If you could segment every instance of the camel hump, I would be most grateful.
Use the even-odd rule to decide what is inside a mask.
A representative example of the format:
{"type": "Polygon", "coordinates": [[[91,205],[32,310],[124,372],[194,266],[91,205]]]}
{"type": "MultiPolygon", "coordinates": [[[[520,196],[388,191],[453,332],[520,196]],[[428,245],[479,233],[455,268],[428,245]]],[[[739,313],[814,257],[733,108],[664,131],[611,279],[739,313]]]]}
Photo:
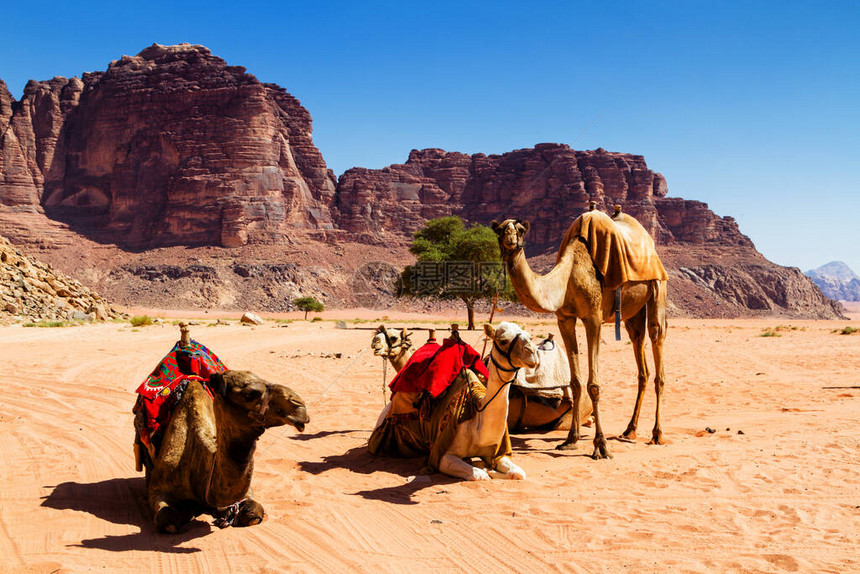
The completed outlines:
{"type": "Polygon", "coordinates": [[[585,212],[574,221],[564,239],[560,253],[568,243],[576,239],[581,240],[587,247],[594,265],[603,276],[606,288],[614,289],[627,281],[667,280],[668,276],[656,251],[654,240],[643,226],[633,216],[620,212],[613,218],[599,211],[585,212]]]}

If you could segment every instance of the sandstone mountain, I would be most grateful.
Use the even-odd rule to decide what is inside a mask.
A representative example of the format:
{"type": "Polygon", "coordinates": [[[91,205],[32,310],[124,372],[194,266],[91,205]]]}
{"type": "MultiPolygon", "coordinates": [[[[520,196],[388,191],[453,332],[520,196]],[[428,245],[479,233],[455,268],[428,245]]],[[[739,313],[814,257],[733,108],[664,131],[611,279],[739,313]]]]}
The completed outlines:
{"type": "Polygon", "coordinates": [[[571,222],[593,201],[607,212],[618,202],[653,234],[671,275],[673,312],[699,316],[742,316],[749,313],[809,317],[837,317],[841,310],[796,269],[779,267],[763,258],[731,217],[718,217],[702,202],[669,197],[666,179],[648,168],[642,156],[599,150],[577,151],[564,144],[544,144],[499,155],[469,155],[436,149],[412,150],[406,162],[378,170],[352,168],[336,180],[312,140],[311,116],[298,100],[276,85],[262,83],[239,66],[231,66],[200,45],[154,46],[112,62],[105,71],[29,83],[18,101],[0,80],[0,233],[122,304],[166,307],[289,309],[291,298],[302,293],[324,299],[329,307],[356,304],[352,276],[365,262],[386,261],[399,266],[409,261],[408,240],[427,218],[455,214],[471,222],[488,223],[492,218],[515,217],[532,221],[528,250],[538,266],[550,264],[558,242],[571,222]]]}
{"type": "Polygon", "coordinates": [[[3,135],[0,168],[0,203],[11,208],[42,208],[49,217],[70,223],[75,230],[95,239],[138,250],[167,245],[220,245],[231,248],[253,240],[262,242],[293,229],[332,229],[328,208],[335,191],[335,179],[311,140],[311,117],[305,108],[281,87],[261,83],[241,67],[229,66],[202,46],[152,46],[137,55],[112,62],[106,71],[27,84],[21,101],[13,101],[5,84],[0,83],[0,131],[3,135]]]}
{"type": "Polygon", "coordinates": [[[823,293],[832,299],[846,301],[860,301],[860,279],[848,265],[840,261],[834,261],[821,266],[815,269],[807,271],[806,275],[821,289],[823,293]]]}

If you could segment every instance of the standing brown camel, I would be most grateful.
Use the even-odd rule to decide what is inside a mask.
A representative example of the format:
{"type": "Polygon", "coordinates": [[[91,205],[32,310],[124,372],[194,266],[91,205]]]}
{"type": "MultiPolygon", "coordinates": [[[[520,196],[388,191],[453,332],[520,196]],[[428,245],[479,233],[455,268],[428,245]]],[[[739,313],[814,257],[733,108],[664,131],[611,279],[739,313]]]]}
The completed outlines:
{"type": "Polygon", "coordinates": [[[623,435],[627,439],[634,439],[649,374],[644,355],[646,329],[651,340],[655,366],[656,417],[650,444],[663,444],[660,416],[661,396],[664,385],[663,346],[667,328],[666,313],[667,275],[656,252],[653,240],[644,228],[631,216],[622,213],[617,205],[613,218],[599,211],[586,212],[574,221],[561,243],[554,268],[545,275],[534,274],[527,261],[523,249],[523,239],[529,228],[529,223],[510,219],[490,224],[498,236],[502,256],[519,299],[529,309],[540,312],[555,313],[571,367],[571,386],[574,399],[573,420],[567,439],[557,447],[562,450],[573,449],[580,436],[579,412],[582,386],[575,329],[577,319],[582,320],[585,327],[588,351],[588,370],[587,391],[592,401],[595,433],[593,459],[610,457],[599,414],[600,385],[598,363],[601,324],[612,319],[617,295],[620,294],[620,313],[631,341],[638,369],[638,393],[632,417],[623,435]]]}

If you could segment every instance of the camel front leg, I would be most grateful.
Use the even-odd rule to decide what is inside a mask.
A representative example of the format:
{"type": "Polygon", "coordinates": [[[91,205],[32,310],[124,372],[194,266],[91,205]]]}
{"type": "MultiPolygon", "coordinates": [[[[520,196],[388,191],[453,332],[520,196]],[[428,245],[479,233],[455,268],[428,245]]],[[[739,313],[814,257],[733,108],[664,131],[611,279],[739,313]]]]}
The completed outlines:
{"type": "Polygon", "coordinates": [[[244,500],[239,503],[238,512],[235,519],[234,525],[243,527],[255,525],[262,522],[266,514],[264,508],[259,502],[254,499],[252,490],[250,487],[244,500]]]}
{"type": "Polygon", "coordinates": [[[637,395],[633,413],[630,421],[622,436],[631,440],[636,438],[636,431],[649,375],[644,352],[646,332],[646,310],[644,306],[637,314],[625,320],[625,326],[631,341],[638,372],[638,382],[637,395]]]}
{"type": "Polygon", "coordinates": [[[652,296],[648,304],[648,324],[649,336],[652,342],[652,348],[655,366],[655,380],[656,406],[655,424],[652,434],[652,439],[648,444],[664,444],[661,427],[661,404],[662,394],[665,382],[665,376],[663,362],[663,346],[667,332],[668,323],[666,317],[666,281],[655,281],[651,283],[652,296]]]}
{"type": "Polygon", "coordinates": [[[573,397],[572,419],[570,429],[566,440],[555,448],[562,450],[574,450],[580,438],[581,423],[580,418],[580,407],[582,395],[582,384],[579,365],[577,340],[575,331],[577,318],[571,317],[557,316],[559,329],[563,339],[571,373],[570,385],[573,397]]]}
{"type": "Polygon", "coordinates": [[[484,470],[473,466],[454,454],[448,452],[443,455],[440,460],[439,467],[440,472],[456,478],[473,481],[491,480],[490,475],[484,470]]]}
{"type": "Polygon", "coordinates": [[[175,507],[170,505],[162,494],[157,492],[150,492],[148,498],[153,517],[154,525],[157,531],[161,533],[174,534],[178,533],[186,521],[181,513],[175,507]]]}
{"type": "Polygon", "coordinates": [[[589,374],[587,388],[590,397],[592,401],[595,431],[595,435],[593,440],[594,448],[592,459],[612,458],[607,445],[600,420],[599,409],[600,390],[598,360],[599,355],[600,335],[602,321],[599,312],[594,312],[592,316],[583,320],[587,336],[589,374]]]}
{"type": "Polygon", "coordinates": [[[526,477],[525,472],[508,457],[504,456],[499,461],[496,468],[497,471],[504,474],[506,479],[524,480],[526,477]]]}

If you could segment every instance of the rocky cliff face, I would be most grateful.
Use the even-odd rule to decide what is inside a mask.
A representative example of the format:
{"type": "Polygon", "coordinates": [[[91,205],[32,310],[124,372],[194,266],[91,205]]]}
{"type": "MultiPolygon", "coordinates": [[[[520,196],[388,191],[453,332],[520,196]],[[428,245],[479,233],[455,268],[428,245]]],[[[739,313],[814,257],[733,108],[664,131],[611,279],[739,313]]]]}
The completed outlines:
{"type": "Polygon", "coordinates": [[[380,233],[409,237],[429,216],[458,215],[467,220],[487,224],[490,220],[512,217],[528,220],[533,224],[529,242],[538,249],[555,247],[574,219],[587,209],[589,201],[596,201],[598,209],[611,212],[613,204],[621,204],[625,211],[635,216],[660,243],[688,242],[748,246],[753,244],[740,231],[732,218],[716,216],[705,203],[667,197],[666,178],[648,168],[642,156],[598,150],[577,151],[564,144],[540,144],[534,148],[517,150],[501,155],[468,155],[436,149],[413,150],[405,164],[395,164],[381,170],[351,169],[340,178],[334,208],[334,218],[338,224],[361,240],[378,240],[380,233]]]}
{"type": "Polygon", "coordinates": [[[176,46],[153,45],[136,56],[113,61],[105,72],[27,84],[21,101],[13,101],[5,85],[0,85],[0,131],[3,135],[0,162],[0,204],[10,209],[43,207],[48,216],[69,222],[74,228],[97,239],[137,248],[176,244],[237,246],[250,242],[280,242],[293,229],[332,229],[328,208],[335,192],[335,179],[311,140],[311,117],[301,103],[278,86],[263,84],[239,66],[230,66],[203,47],[184,44],[176,46]]]}
{"type": "Polygon", "coordinates": [[[616,203],[640,221],[656,239],[659,250],[670,273],[670,287],[676,314],[700,316],[735,317],[752,314],[774,314],[792,317],[842,317],[841,306],[826,298],[799,270],[777,266],[760,255],[732,218],[716,216],[705,203],[668,197],[665,177],[648,169],[643,156],[597,150],[580,152],[561,144],[540,144],[534,148],[518,150],[501,155],[468,155],[436,149],[413,150],[405,164],[395,164],[381,170],[351,169],[340,178],[333,211],[334,220],[358,241],[390,244],[397,239],[405,240],[429,218],[452,214],[484,225],[493,219],[515,217],[532,222],[527,241],[527,254],[538,257],[533,266],[544,273],[553,266],[557,245],[574,219],[587,209],[589,201],[595,201],[598,208],[610,213],[616,203]]]}
{"type": "Polygon", "coordinates": [[[121,317],[121,313],[115,309],[99,295],[91,291],[76,280],[70,278],[57,271],[52,267],[29,256],[13,246],[5,237],[0,236],[0,324],[23,319],[31,321],[63,321],[76,320],[81,321],[104,320],[121,317]]]}

